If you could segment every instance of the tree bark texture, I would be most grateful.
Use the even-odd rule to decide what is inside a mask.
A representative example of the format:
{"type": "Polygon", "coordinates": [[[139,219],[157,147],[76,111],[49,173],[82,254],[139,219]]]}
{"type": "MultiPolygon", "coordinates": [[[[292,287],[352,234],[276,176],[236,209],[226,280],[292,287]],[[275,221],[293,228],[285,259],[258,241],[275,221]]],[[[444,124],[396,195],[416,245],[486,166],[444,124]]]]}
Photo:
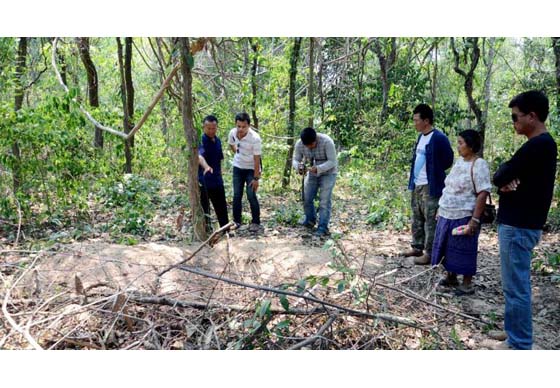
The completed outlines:
{"type": "Polygon", "coordinates": [[[396,55],[397,49],[396,38],[375,38],[373,41],[373,49],[377,56],[379,62],[382,87],[382,109],[380,115],[380,123],[383,124],[386,122],[388,115],[388,105],[389,93],[392,82],[390,75],[391,70],[396,60],[396,55]],[[387,54],[387,47],[389,51],[387,54]]]}
{"type": "MultiPolygon", "coordinates": [[[[91,58],[90,49],[89,38],[85,37],[77,38],[77,43],[81,59],[86,71],[88,87],[88,95],[89,105],[93,107],[99,107],[98,86],[98,77],[96,68],[91,58]]],[[[99,127],[95,127],[94,144],[96,148],[103,149],[103,132],[99,127]]]]}
{"type": "Polygon", "coordinates": [[[485,130],[486,124],[483,117],[481,108],[473,96],[474,82],[474,74],[480,59],[480,50],[477,37],[464,38],[462,53],[459,53],[456,47],[454,38],[450,38],[451,47],[454,55],[455,60],[454,71],[463,77],[464,81],[464,88],[468,101],[470,109],[474,113],[477,123],[477,128],[480,133],[482,146],[484,144],[485,130]],[[460,61],[463,59],[468,66],[468,70],[464,70],[460,68],[460,61]]]}
{"type": "MultiPolygon", "coordinates": [[[[14,82],[15,86],[14,95],[14,109],[17,113],[22,108],[24,97],[24,91],[22,79],[26,68],[26,62],[28,38],[24,37],[20,37],[18,44],[18,48],[16,61],[15,76],[14,82]]],[[[12,145],[12,152],[16,160],[13,167],[13,191],[15,195],[21,186],[21,151],[18,142],[14,141],[12,145]]]]}
{"type": "MultiPolygon", "coordinates": [[[[123,107],[123,131],[128,134],[134,126],[132,122],[131,112],[132,112],[134,92],[133,89],[131,75],[132,42],[131,38],[125,38],[124,54],[123,51],[123,46],[120,38],[117,38],[118,54],[119,67],[121,82],[121,95],[123,107]]],[[[132,173],[132,139],[127,139],[124,144],[125,152],[125,173],[132,173]]]]}
{"type": "Polygon", "coordinates": [[[294,38],[294,41],[291,56],[290,63],[289,98],[288,138],[287,143],[289,148],[284,169],[282,184],[282,188],[287,188],[289,184],[290,180],[291,167],[294,149],[295,119],[296,108],[295,95],[297,71],[297,65],[302,38],[294,38]]]}
{"type": "Polygon", "coordinates": [[[189,197],[191,208],[191,214],[194,234],[197,239],[201,241],[205,240],[207,236],[206,229],[206,224],[200,200],[200,193],[198,181],[198,143],[197,132],[194,127],[193,122],[192,78],[192,70],[194,59],[190,49],[189,38],[180,38],[181,66],[183,81],[182,116],[185,136],[189,153],[188,158],[188,177],[189,197]]]}
{"type": "Polygon", "coordinates": [[[259,51],[258,38],[251,38],[250,42],[253,53],[252,57],[251,78],[251,91],[252,89],[251,103],[252,121],[255,128],[259,128],[258,117],[256,113],[257,89],[257,83],[256,76],[258,67],[259,51]]]}
{"type": "Polygon", "coordinates": [[[557,119],[560,120],[560,37],[552,37],[552,44],[555,57],[556,91],[556,97],[557,115],[558,115],[557,119]]]}
{"type": "Polygon", "coordinates": [[[308,98],[309,112],[308,127],[313,127],[314,121],[314,39],[316,38],[310,37],[309,40],[309,65],[308,88],[308,98]]]}

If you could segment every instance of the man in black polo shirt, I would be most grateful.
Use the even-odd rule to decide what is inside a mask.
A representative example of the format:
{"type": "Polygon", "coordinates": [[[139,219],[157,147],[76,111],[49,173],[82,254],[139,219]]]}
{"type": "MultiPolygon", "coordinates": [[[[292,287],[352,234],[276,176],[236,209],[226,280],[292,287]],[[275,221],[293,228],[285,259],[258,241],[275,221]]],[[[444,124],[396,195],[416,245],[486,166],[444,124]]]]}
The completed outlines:
{"type": "Polygon", "coordinates": [[[505,300],[504,326],[507,336],[507,340],[496,345],[493,349],[532,349],[531,285],[530,275],[532,251],[540,239],[552,200],[557,162],[557,145],[544,124],[549,112],[549,103],[547,98],[541,91],[529,91],[517,95],[509,104],[512,114],[513,125],[517,134],[524,135],[528,139],[514,155],[511,159],[500,166],[493,179],[500,196],[499,209],[497,217],[502,277],[502,284],[505,300]]]}
{"type": "Polygon", "coordinates": [[[201,196],[201,204],[208,221],[210,221],[209,210],[210,201],[211,201],[221,228],[229,222],[224,186],[221,171],[221,162],[224,158],[220,139],[216,135],[217,131],[218,121],[216,117],[212,115],[207,115],[203,121],[203,133],[199,147],[199,170],[198,174],[201,196]]]}

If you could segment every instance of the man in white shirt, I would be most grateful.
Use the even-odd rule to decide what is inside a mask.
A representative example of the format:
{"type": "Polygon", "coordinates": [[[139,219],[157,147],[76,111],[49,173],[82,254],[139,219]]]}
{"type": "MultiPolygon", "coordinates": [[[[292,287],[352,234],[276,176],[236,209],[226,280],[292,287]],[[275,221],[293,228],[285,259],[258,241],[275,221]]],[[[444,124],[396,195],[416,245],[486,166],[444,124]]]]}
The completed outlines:
{"type": "Polygon", "coordinates": [[[231,129],[228,138],[228,143],[234,154],[233,163],[233,220],[239,228],[242,221],[242,201],[244,186],[246,186],[247,197],[250,205],[252,220],[248,230],[254,233],[260,231],[260,207],[256,193],[259,186],[259,180],[261,176],[261,152],[262,148],[261,139],[258,133],[250,127],[250,118],[248,114],[244,112],[238,113],[235,117],[236,127],[231,129]]]}

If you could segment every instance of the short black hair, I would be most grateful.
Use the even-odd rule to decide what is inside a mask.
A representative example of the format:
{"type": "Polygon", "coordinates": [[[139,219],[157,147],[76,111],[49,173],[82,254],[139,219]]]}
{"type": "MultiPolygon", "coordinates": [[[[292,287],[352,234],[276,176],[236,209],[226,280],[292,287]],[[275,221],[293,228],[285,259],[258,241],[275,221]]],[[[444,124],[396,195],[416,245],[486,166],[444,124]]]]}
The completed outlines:
{"type": "Polygon", "coordinates": [[[534,112],[537,116],[541,122],[545,122],[548,116],[549,112],[549,101],[546,95],[542,91],[534,90],[530,90],[517,95],[510,102],[508,106],[510,108],[517,107],[522,113],[527,114],[534,112]]]}
{"type": "Polygon", "coordinates": [[[433,124],[434,115],[433,111],[429,105],[425,104],[420,104],[415,107],[413,114],[419,114],[421,119],[428,119],[429,123],[433,124]]]}
{"type": "Polygon", "coordinates": [[[481,137],[479,132],[473,129],[468,129],[461,132],[460,132],[458,136],[462,137],[466,144],[471,148],[474,153],[478,153],[480,151],[481,147],[481,137]]]}
{"type": "Polygon", "coordinates": [[[300,138],[303,144],[305,145],[309,145],[316,141],[317,136],[316,132],[313,128],[309,127],[307,127],[302,130],[300,134],[300,138]]]}
{"type": "Polygon", "coordinates": [[[247,124],[250,124],[250,116],[245,112],[240,112],[242,113],[237,113],[235,117],[235,118],[236,123],[238,121],[247,122],[247,124]]]}
{"type": "Polygon", "coordinates": [[[218,123],[218,119],[213,115],[207,115],[203,120],[203,124],[205,124],[207,122],[213,122],[218,123]]]}

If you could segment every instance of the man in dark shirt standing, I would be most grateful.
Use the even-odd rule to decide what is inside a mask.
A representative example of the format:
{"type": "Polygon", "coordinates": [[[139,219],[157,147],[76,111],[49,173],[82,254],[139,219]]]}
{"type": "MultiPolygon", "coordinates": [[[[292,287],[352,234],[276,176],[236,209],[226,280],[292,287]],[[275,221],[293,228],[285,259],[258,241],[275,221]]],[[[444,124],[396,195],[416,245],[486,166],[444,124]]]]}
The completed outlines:
{"type": "Polygon", "coordinates": [[[435,234],[438,203],[443,191],[446,175],[445,171],[453,165],[453,151],[446,135],[439,130],[433,127],[434,121],[434,112],[427,104],[420,104],[413,110],[413,121],[416,129],[419,134],[413,151],[408,188],[411,192],[412,224],[412,238],[411,249],[401,252],[404,257],[415,256],[414,263],[420,265],[428,265],[431,261],[432,247],[435,234]]]}
{"type": "Polygon", "coordinates": [[[199,170],[198,174],[201,196],[201,203],[208,222],[210,218],[209,213],[210,200],[211,201],[217,216],[220,227],[225,226],[229,221],[228,217],[224,186],[221,171],[221,162],[224,158],[220,139],[216,136],[218,121],[216,117],[212,115],[207,115],[203,121],[203,133],[199,150],[199,170]]]}
{"type": "Polygon", "coordinates": [[[527,140],[509,161],[500,166],[493,179],[500,196],[497,220],[501,262],[502,284],[505,300],[504,326],[508,339],[496,345],[493,349],[532,349],[531,285],[530,275],[532,251],[540,239],[547,217],[553,195],[557,158],[557,145],[544,124],[549,112],[549,103],[547,98],[541,91],[528,91],[515,96],[508,105],[511,109],[514,128],[517,134],[526,136],[527,140]]]}

